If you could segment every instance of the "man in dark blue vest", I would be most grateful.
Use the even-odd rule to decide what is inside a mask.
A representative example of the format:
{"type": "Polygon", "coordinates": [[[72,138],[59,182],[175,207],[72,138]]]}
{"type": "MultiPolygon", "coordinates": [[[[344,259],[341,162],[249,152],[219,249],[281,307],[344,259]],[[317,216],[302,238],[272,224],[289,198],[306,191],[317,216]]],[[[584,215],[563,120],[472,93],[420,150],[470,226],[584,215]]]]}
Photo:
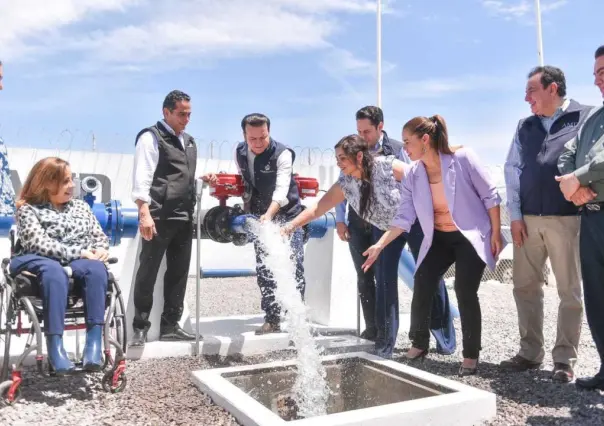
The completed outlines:
{"type": "MultiPolygon", "coordinates": [[[[357,272],[357,286],[366,327],[359,337],[374,341],[377,337],[376,316],[376,310],[384,310],[384,306],[376,304],[376,285],[374,273],[371,268],[366,272],[362,271],[362,266],[365,261],[363,254],[373,243],[372,238],[372,226],[366,222],[352,209],[348,209],[348,225],[346,221],[346,200],[336,207],[336,228],[339,238],[343,241],[348,241],[350,253],[357,272]]],[[[410,161],[403,149],[403,145],[400,141],[390,138],[384,130],[384,117],[382,109],[376,106],[365,106],[356,112],[356,120],[357,132],[367,143],[371,151],[378,155],[393,155],[400,160],[410,164],[410,161]]],[[[449,354],[455,351],[455,331],[449,305],[448,295],[444,280],[441,280],[438,293],[434,296],[431,319],[431,330],[437,341],[438,353],[449,354]]],[[[408,243],[414,258],[417,259],[423,235],[419,222],[415,222],[408,236],[408,243]]]]}
{"type": "Polygon", "coordinates": [[[556,343],[552,351],[554,366],[552,377],[553,381],[565,383],[574,380],[573,366],[576,362],[583,312],[581,282],[579,262],[579,233],[580,221],[577,207],[564,198],[554,177],[558,174],[557,163],[566,143],[575,137],[591,108],[566,97],[566,83],[564,73],[558,68],[550,66],[541,66],[533,69],[528,76],[525,99],[530,105],[533,115],[519,122],[505,165],[505,176],[508,208],[511,219],[511,232],[514,245],[513,260],[513,291],[517,307],[520,336],[520,349],[515,356],[502,362],[501,366],[509,370],[518,371],[539,368],[544,359],[543,310],[543,286],[545,281],[544,272],[547,256],[550,260],[560,297],[556,343]]]}
{"type": "MultiPolygon", "coordinates": [[[[236,147],[236,162],[245,184],[244,202],[250,213],[259,216],[260,221],[275,221],[281,223],[290,221],[300,213],[303,208],[300,202],[298,189],[293,176],[294,151],[283,144],[270,137],[270,119],[264,115],[255,113],[244,117],[241,124],[245,140],[236,147]]],[[[274,291],[277,284],[263,263],[266,254],[262,246],[258,241],[254,241],[256,260],[257,279],[262,298],[261,305],[265,313],[265,323],[256,330],[256,334],[280,332],[280,307],[275,301],[274,291]]],[[[291,243],[293,259],[296,263],[296,274],[297,288],[304,298],[305,286],[303,263],[303,231],[299,230],[291,235],[291,243]]]]}
{"type": "Polygon", "coordinates": [[[139,212],[139,226],[142,239],[142,246],[139,258],[139,265],[134,284],[134,297],[135,315],[133,321],[134,334],[130,346],[140,346],[144,344],[150,324],[149,318],[153,302],[154,287],[161,262],[165,254],[167,267],[164,279],[164,304],[160,327],[160,340],[194,340],[195,336],[182,329],[179,324],[182,314],[192,248],[192,222],[195,203],[195,176],[197,157],[197,149],[194,139],[184,131],[189,121],[191,112],[190,97],[181,91],[172,91],[166,97],[163,104],[164,119],[138,133],[134,161],[132,198],[136,202],[139,212]]]}

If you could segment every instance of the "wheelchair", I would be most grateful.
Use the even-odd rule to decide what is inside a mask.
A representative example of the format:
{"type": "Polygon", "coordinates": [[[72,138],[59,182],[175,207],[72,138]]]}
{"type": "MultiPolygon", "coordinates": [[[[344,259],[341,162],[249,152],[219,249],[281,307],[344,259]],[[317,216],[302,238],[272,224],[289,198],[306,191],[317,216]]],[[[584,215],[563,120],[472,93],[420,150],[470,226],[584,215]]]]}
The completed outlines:
{"type": "MultiPolygon", "coordinates": [[[[0,402],[11,406],[20,398],[23,364],[29,354],[35,351],[35,359],[38,374],[44,375],[43,336],[43,304],[38,292],[39,287],[36,275],[24,271],[14,276],[9,272],[10,258],[5,258],[2,262],[3,279],[0,283],[0,350],[4,342],[4,350],[0,372],[0,402]],[[11,336],[19,337],[24,334],[28,334],[24,351],[18,358],[15,364],[10,365],[10,352],[11,336]],[[24,316],[30,321],[28,325],[24,320],[24,316]]],[[[106,371],[102,380],[102,387],[107,392],[116,393],[124,390],[127,382],[125,370],[126,366],[127,327],[125,321],[126,311],[120,288],[110,270],[106,299],[105,322],[103,333],[103,364],[102,371],[106,371]]],[[[65,331],[86,329],[83,301],[79,289],[74,287],[74,281],[70,275],[70,268],[65,268],[70,277],[68,299],[65,321],[65,331]]],[[[9,235],[12,255],[19,243],[14,226],[9,235]]],[[[118,262],[114,257],[106,262],[112,264],[118,262]]],[[[79,339],[76,343],[76,352],[79,356],[79,339]]],[[[76,367],[81,366],[81,360],[75,360],[76,367]]],[[[50,376],[54,374],[48,362],[50,376]]]]}

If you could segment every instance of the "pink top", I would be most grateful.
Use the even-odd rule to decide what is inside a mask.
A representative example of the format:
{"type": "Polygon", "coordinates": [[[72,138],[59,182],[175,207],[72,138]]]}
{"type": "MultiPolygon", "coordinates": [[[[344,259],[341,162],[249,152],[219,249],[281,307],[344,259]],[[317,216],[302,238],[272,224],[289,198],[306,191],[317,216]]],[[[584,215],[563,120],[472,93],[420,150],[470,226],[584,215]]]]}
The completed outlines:
{"type": "Polygon", "coordinates": [[[434,210],[434,229],[444,232],[452,232],[458,230],[454,222],[448,206],[445,194],[443,182],[441,181],[437,183],[430,183],[430,187],[431,191],[434,210]]]}

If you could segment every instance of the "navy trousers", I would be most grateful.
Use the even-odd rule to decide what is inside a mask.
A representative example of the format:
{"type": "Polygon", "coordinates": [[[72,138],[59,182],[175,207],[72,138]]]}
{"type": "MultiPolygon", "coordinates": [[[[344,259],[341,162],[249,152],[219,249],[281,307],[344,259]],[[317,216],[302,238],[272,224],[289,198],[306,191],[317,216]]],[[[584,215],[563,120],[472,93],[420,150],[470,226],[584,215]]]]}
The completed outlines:
{"type": "MultiPolygon", "coordinates": [[[[403,249],[406,243],[407,234],[402,234],[384,248],[374,263],[374,272],[376,280],[376,319],[377,337],[375,343],[376,355],[386,358],[391,358],[396,342],[399,326],[398,270],[398,263],[403,249]]],[[[385,232],[373,226],[373,234],[374,242],[377,242],[385,232]]]]}
{"type": "MultiPolygon", "coordinates": [[[[257,282],[261,292],[261,307],[265,313],[265,322],[277,325],[280,321],[281,308],[275,300],[274,291],[277,284],[273,278],[271,273],[264,265],[263,261],[267,254],[263,246],[258,240],[254,240],[254,247],[256,255],[256,260],[257,282]]],[[[303,229],[298,229],[291,235],[290,244],[292,251],[291,259],[296,262],[296,276],[297,288],[304,300],[305,287],[304,268],[304,252],[303,229]]]]}
{"type": "Polygon", "coordinates": [[[583,208],[581,220],[580,239],[580,257],[586,318],[596,347],[599,355],[601,364],[598,376],[604,376],[604,269],[604,211],[591,211],[583,208]]]}
{"type": "MultiPolygon", "coordinates": [[[[11,274],[14,276],[23,271],[27,271],[37,276],[40,284],[39,294],[43,302],[45,335],[62,335],[64,330],[65,313],[67,305],[69,279],[64,269],[58,261],[46,257],[30,254],[15,257],[11,260],[10,267],[11,274]]],[[[75,286],[79,286],[84,304],[86,322],[88,326],[104,324],[105,303],[108,281],[108,272],[103,262],[95,260],[79,259],[70,263],[75,286]]]]}

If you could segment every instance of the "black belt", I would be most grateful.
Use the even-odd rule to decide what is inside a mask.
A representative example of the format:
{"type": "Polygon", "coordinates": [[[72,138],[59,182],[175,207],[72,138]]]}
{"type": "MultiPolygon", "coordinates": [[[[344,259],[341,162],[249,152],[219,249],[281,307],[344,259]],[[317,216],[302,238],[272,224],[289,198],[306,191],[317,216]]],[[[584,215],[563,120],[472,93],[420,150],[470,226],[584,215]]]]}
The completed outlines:
{"type": "Polygon", "coordinates": [[[585,210],[593,212],[598,212],[596,211],[604,210],[604,202],[591,202],[593,203],[588,203],[584,205],[580,208],[581,211],[585,210]]]}

